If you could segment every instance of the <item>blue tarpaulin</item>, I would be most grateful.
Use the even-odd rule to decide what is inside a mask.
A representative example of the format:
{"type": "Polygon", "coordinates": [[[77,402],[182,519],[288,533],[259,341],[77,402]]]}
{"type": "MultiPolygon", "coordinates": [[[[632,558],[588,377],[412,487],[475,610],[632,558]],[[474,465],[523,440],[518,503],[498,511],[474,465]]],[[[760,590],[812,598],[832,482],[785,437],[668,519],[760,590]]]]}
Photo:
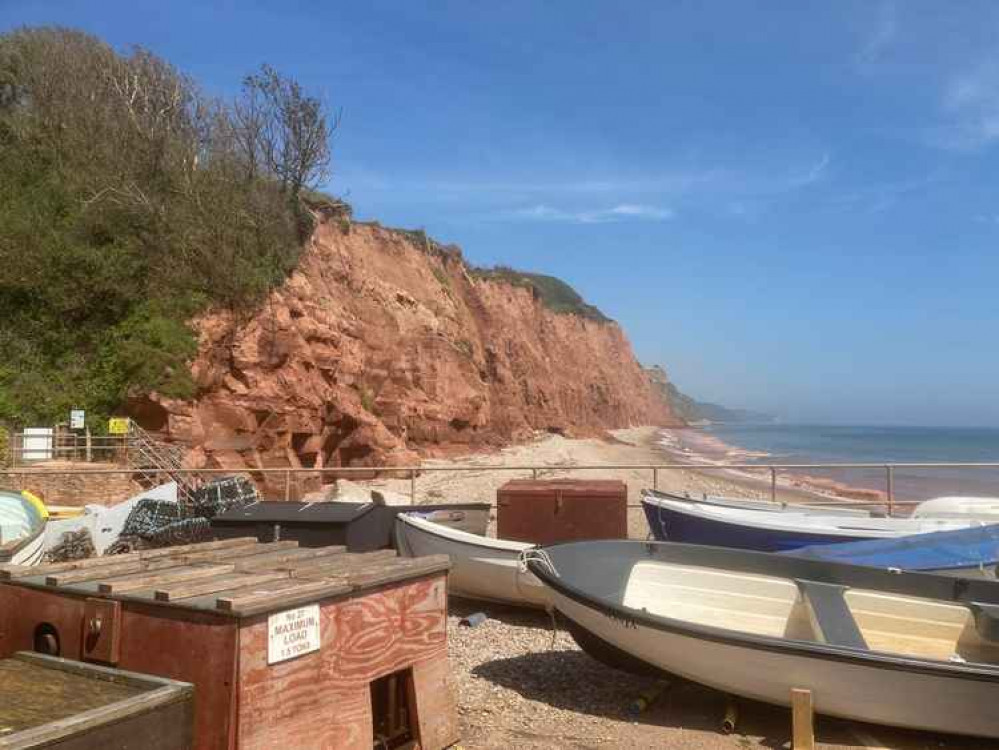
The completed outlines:
{"type": "Polygon", "coordinates": [[[879,567],[889,567],[910,570],[943,570],[995,565],[999,560],[999,523],[960,530],[937,532],[893,538],[808,546],[779,553],[786,555],[836,562],[879,567]]]}

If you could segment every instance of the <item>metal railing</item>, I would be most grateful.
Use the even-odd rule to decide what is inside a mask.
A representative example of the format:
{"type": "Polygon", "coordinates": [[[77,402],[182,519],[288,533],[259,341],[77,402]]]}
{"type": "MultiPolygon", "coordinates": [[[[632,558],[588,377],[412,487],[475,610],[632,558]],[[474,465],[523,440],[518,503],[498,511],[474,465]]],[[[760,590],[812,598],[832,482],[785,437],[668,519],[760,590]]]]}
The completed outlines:
{"type": "Polygon", "coordinates": [[[110,462],[119,460],[127,449],[128,435],[85,435],[64,431],[46,436],[26,435],[20,432],[11,433],[6,456],[0,456],[13,466],[21,465],[29,465],[37,461],[48,460],[64,460],[76,462],[110,462]]]}
{"type": "MultiPolygon", "coordinates": [[[[985,469],[999,470],[999,462],[929,462],[925,463],[817,463],[749,464],[690,463],[674,464],[613,464],[479,465],[449,464],[406,466],[296,468],[194,469],[174,468],[150,469],[147,474],[161,474],[171,479],[193,484],[218,476],[243,474],[255,478],[284,477],[284,500],[291,500],[293,478],[310,475],[332,480],[360,475],[368,478],[393,477],[407,477],[410,485],[410,503],[417,504],[417,479],[420,475],[442,472],[469,472],[528,473],[536,480],[541,474],[568,473],[583,471],[622,471],[649,472],[652,489],[658,489],[659,473],[665,471],[749,471],[769,476],[770,501],[778,502],[779,490],[800,495],[805,494],[820,498],[817,502],[804,499],[804,504],[876,506],[887,505],[889,514],[897,507],[916,505],[918,500],[895,500],[895,477],[898,470],[985,469]],[[816,470],[881,470],[885,476],[885,500],[864,500],[827,495],[818,489],[796,486],[780,488],[777,472],[811,471],[816,470]]],[[[73,469],[14,468],[0,470],[0,477],[17,477],[75,475],[133,475],[139,472],[135,469],[73,469]]]]}

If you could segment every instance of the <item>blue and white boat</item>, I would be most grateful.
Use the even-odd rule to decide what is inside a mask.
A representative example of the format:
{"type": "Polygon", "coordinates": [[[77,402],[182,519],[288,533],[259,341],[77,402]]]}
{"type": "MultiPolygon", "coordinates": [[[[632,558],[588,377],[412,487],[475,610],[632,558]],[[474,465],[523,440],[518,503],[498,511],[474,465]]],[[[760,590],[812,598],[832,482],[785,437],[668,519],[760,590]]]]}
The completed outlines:
{"type": "Polygon", "coordinates": [[[996,567],[999,562],[999,524],[977,525],[971,528],[914,535],[890,539],[880,539],[803,547],[782,553],[789,556],[818,560],[893,569],[929,572],[951,576],[996,578],[996,567]]]}
{"type": "Polygon", "coordinates": [[[44,553],[44,536],[48,515],[44,505],[41,501],[27,493],[0,491],[0,564],[33,565],[39,563],[44,553]]]}
{"type": "Polygon", "coordinates": [[[726,503],[708,502],[647,490],[642,493],[642,505],[653,536],[657,540],[701,544],[762,551],[783,551],[811,545],[821,545],[875,539],[892,539],[916,534],[967,529],[982,525],[982,520],[973,516],[949,517],[879,517],[869,513],[844,512],[839,509],[813,508],[802,506],[756,503],[751,507],[726,503]]]}

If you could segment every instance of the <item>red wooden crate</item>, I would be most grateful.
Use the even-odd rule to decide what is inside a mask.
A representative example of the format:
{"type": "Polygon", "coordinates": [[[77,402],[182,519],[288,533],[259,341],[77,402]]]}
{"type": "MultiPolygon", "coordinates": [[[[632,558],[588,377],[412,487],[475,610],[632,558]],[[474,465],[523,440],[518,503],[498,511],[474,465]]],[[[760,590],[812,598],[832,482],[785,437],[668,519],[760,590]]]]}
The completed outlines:
{"type": "Polygon", "coordinates": [[[619,480],[559,480],[511,480],[497,490],[497,534],[498,538],[544,544],[586,539],[627,538],[627,485],[619,480]]]}
{"type": "Polygon", "coordinates": [[[0,659],[20,650],[54,650],[61,656],[189,682],[195,685],[195,749],[212,750],[272,748],[344,748],[369,750],[373,745],[375,692],[391,680],[394,729],[402,715],[420,748],[439,750],[458,740],[446,636],[446,556],[400,560],[391,550],[351,555],[336,547],[301,549],[292,541],[262,544],[253,539],[228,540],[34,568],[0,565],[0,659]],[[279,626],[285,616],[291,623],[287,643],[279,626]],[[297,627],[307,628],[307,639],[298,642],[297,627]]]}

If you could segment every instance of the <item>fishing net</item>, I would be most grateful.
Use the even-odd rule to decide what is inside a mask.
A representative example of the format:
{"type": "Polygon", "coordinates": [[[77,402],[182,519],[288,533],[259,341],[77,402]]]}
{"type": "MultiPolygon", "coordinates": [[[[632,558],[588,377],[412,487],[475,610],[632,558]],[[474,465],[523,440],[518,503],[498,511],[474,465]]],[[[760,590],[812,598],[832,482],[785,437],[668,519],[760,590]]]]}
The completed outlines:
{"type": "Polygon", "coordinates": [[[59,542],[47,551],[44,558],[44,562],[65,562],[89,558],[95,554],[95,547],[89,529],[81,529],[74,531],[67,531],[62,534],[59,542]]]}
{"type": "Polygon", "coordinates": [[[168,500],[145,498],[139,501],[130,513],[117,540],[106,550],[105,554],[120,554],[143,549],[201,542],[212,538],[211,518],[230,509],[258,501],[260,497],[254,484],[246,477],[234,476],[211,481],[189,493],[187,502],[183,504],[168,500]]]}
{"type": "Polygon", "coordinates": [[[248,478],[241,476],[233,476],[211,481],[191,492],[191,514],[210,519],[234,507],[241,507],[250,503],[260,501],[260,496],[255,486],[248,478]]]}

